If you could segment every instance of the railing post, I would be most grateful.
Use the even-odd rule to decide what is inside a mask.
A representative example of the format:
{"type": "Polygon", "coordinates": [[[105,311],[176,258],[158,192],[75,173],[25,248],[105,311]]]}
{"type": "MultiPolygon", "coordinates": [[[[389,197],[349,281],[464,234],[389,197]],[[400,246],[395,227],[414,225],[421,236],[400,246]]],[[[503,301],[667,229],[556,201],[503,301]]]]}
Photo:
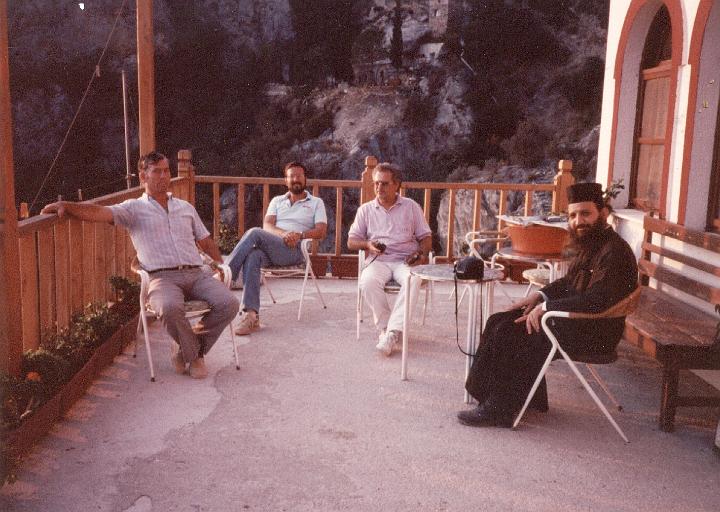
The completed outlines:
{"type": "Polygon", "coordinates": [[[374,198],[375,194],[372,179],[372,171],[378,164],[378,160],[373,156],[369,156],[365,158],[365,168],[361,175],[361,187],[360,204],[367,202],[374,198]]]}
{"type": "Polygon", "coordinates": [[[568,205],[567,198],[567,188],[574,184],[575,180],[574,176],[572,174],[573,165],[571,160],[560,160],[558,163],[558,172],[555,177],[554,180],[555,189],[553,193],[552,204],[552,212],[557,214],[567,212],[568,205]]]}
{"type": "Polygon", "coordinates": [[[21,320],[22,316],[20,288],[21,284],[19,268],[19,247],[17,223],[18,213],[15,208],[12,114],[10,94],[7,15],[7,0],[0,0],[0,370],[19,377],[22,352],[21,320]]]}
{"type": "Polygon", "coordinates": [[[195,205],[195,169],[192,163],[192,154],[191,150],[184,149],[179,151],[178,152],[178,177],[187,179],[188,187],[187,197],[185,199],[192,204],[195,205]]]}
{"type": "Polygon", "coordinates": [[[139,140],[139,152],[141,156],[155,149],[155,134],[156,130],[154,77],[155,73],[154,56],[153,9],[153,0],[137,0],[136,4],[137,48],[138,84],[139,140]]]}

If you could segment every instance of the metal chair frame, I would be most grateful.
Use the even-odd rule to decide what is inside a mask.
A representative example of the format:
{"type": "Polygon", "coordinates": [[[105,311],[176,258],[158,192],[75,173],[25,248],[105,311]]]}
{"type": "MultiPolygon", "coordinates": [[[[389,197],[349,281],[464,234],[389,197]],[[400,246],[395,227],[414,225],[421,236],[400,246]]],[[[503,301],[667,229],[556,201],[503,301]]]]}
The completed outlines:
{"type": "Polygon", "coordinates": [[[578,319],[604,319],[624,317],[630,314],[637,306],[640,298],[641,288],[639,287],[629,295],[603,312],[596,314],[559,311],[549,311],[544,314],[541,320],[542,327],[544,332],[550,340],[552,347],[529,393],[523,406],[513,424],[513,428],[517,427],[528,406],[547,371],[555,353],[559,352],[595,403],[625,442],[629,442],[627,437],[577,367],[575,363],[562,347],[548,324],[549,320],[553,318],[563,318],[571,320],[578,319]]]}
{"type": "MultiPolygon", "coordinates": [[[[157,318],[156,313],[151,309],[148,300],[148,295],[150,280],[150,274],[139,266],[135,260],[132,266],[134,271],[140,276],[141,282],[141,287],[139,300],[140,308],[140,315],[138,330],[143,332],[147,356],[151,378],[151,382],[155,382],[155,374],[148,332],[148,318],[157,318]]],[[[188,320],[198,319],[210,311],[208,304],[203,301],[186,301],[185,304],[189,304],[193,302],[202,307],[190,308],[186,311],[185,316],[188,320]]],[[[224,264],[219,264],[218,267],[222,272],[221,276],[217,274],[213,276],[220,280],[230,289],[231,282],[232,278],[229,266],[224,264]]],[[[236,369],[240,370],[239,359],[232,320],[229,325],[232,343],[236,369]]],[[[133,357],[136,357],[137,351],[137,338],[136,336],[133,357]]]]}
{"type": "MultiPolygon", "coordinates": [[[[505,266],[493,260],[489,261],[485,259],[479,249],[485,244],[489,243],[496,244],[505,242],[510,238],[502,231],[483,230],[485,231],[471,231],[465,234],[465,241],[468,246],[471,255],[483,261],[486,269],[494,269],[505,270],[505,266]]],[[[500,289],[507,299],[512,303],[512,299],[502,285],[502,281],[497,281],[500,289]]],[[[458,305],[461,305],[468,288],[464,288],[462,293],[459,298],[458,305]]],[[[488,298],[490,302],[488,311],[492,312],[494,299],[492,296],[488,298]]],[[[452,298],[455,290],[450,293],[450,298],[452,298]]]]}
{"type": "MultiPolygon", "coordinates": [[[[365,250],[358,250],[358,273],[357,286],[356,309],[356,339],[360,340],[360,324],[364,321],[362,320],[363,308],[363,298],[360,286],[360,277],[365,267],[365,250]]],[[[425,297],[423,309],[422,325],[425,325],[426,315],[428,303],[432,301],[432,295],[433,291],[431,282],[423,281],[420,286],[425,286],[425,297]]],[[[384,290],[386,294],[398,294],[401,288],[400,284],[393,280],[385,283],[384,290]]],[[[434,255],[431,251],[429,254],[429,263],[434,263],[434,255]]]]}
{"type": "Polygon", "coordinates": [[[324,309],[328,309],[317,282],[317,278],[312,267],[310,255],[310,250],[313,239],[305,239],[300,242],[301,251],[303,255],[304,263],[299,265],[285,266],[273,266],[261,268],[261,276],[262,282],[266,287],[272,301],[274,305],[276,301],[269,284],[269,278],[277,278],[298,277],[303,276],[303,282],[301,290],[297,319],[300,320],[307,281],[310,276],[312,280],[324,309]]]}

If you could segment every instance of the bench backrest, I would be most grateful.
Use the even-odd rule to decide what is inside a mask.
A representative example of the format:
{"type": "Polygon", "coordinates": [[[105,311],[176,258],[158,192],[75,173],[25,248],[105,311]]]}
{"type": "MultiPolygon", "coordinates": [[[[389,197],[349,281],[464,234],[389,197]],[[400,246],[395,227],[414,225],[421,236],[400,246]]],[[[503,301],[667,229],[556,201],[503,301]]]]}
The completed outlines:
{"type": "Polygon", "coordinates": [[[720,266],[700,258],[702,249],[716,253],[720,262],[720,235],[704,232],[694,231],[683,226],[648,216],[644,220],[645,237],[642,246],[642,257],[638,264],[641,284],[648,285],[651,278],[655,280],[715,306],[720,305],[720,288],[711,284],[720,280],[720,266]],[[668,238],[677,240],[680,244],[667,243],[668,238]]]}

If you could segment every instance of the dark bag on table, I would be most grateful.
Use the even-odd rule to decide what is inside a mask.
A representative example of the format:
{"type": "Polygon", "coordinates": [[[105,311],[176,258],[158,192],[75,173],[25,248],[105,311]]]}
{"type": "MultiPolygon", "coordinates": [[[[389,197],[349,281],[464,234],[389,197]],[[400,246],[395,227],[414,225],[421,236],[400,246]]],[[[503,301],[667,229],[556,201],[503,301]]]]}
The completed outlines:
{"type": "Polygon", "coordinates": [[[484,261],[474,256],[467,256],[455,262],[454,272],[458,280],[482,280],[484,273],[484,261]]]}

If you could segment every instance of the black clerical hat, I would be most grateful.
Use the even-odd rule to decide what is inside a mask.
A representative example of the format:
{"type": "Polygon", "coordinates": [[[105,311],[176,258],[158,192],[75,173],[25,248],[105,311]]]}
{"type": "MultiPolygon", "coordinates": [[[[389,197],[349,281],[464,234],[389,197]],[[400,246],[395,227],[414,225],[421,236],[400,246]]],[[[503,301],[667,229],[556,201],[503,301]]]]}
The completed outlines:
{"type": "Polygon", "coordinates": [[[600,209],[605,204],[603,196],[602,186],[598,183],[576,183],[567,188],[568,204],[576,203],[588,201],[593,201],[600,209]]]}

